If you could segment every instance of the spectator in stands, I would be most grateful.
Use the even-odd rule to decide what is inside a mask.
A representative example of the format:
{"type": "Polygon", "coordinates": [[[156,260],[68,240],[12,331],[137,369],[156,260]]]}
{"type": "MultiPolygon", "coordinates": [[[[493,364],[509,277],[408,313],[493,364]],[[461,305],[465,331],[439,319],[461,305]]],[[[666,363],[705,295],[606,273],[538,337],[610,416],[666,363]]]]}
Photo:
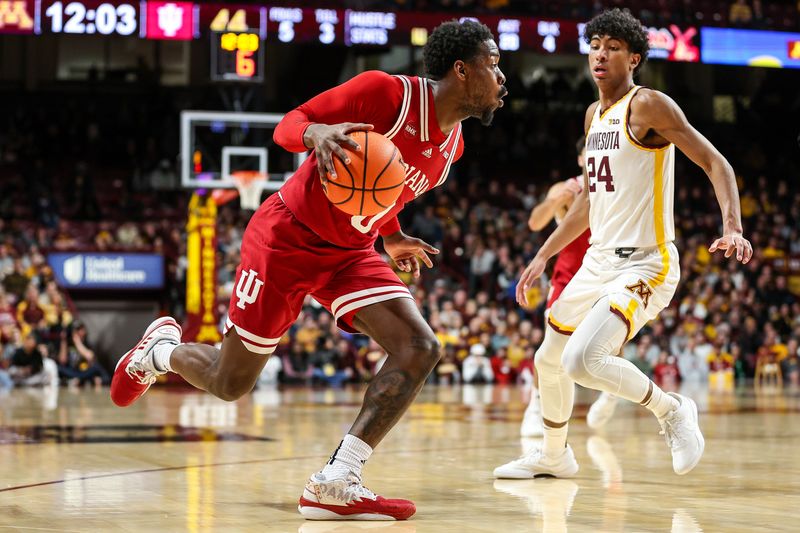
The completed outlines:
{"type": "Polygon", "coordinates": [[[73,385],[83,385],[87,383],[92,383],[97,387],[110,382],[109,374],[97,360],[95,353],[91,348],[87,338],[87,328],[81,321],[75,321],[71,327],[62,331],[58,355],[58,376],[65,379],[73,385]]]}
{"type": "Polygon", "coordinates": [[[731,25],[735,26],[744,27],[748,26],[752,22],[753,14],[750,6],[748,5],[747,0],[734,0],[736,1],[730,5],[728,20],[731,25]]]}
{"type": "Polygon", "coordinates": [[[461,379],[458,363],[455,353],[455,346],[451,344],[444,347],[444,355],[440,360],[433,375],[439,385],[450,385],[459,383],[461,379]]]}
{"type": "Polygon", "coordinates": [[[56,365],[48,356],[45,345],[38,343],[35,334],[31,332],[24,336],[21,346],[14,351],[11,360],[11,365],[8,371],[15,384],[25,386],[58,385],[58,371],[56,365]]]}
{"type": "Polygon", "coordinates": [[[331,336],[324,336],[319,338],[319,345],[315,351],[310,355],[310,364],[312,368],[312,377],[316,382],[338,388],[353,377],[353,370],[348,365],[349,362],[339,357],[339,353],[335,348],[334,341],[331,336]]]}
{"type": "Polygon", "coordinates": [[[21,258],[18,257],[13,259],[13,270],[3,278],[3,287],[7,293],[13,297],[14,302],[18,302],[22,299],[25,292],[30,283],[30,278],[25,272],[24,264],[21,258]]]}
{"type": "Polygon", "coordinates": [[[653,381],[660,387],[666,390],[672,391],[676,391],[681,380],[680,372],[676,360],[675,356],[671,355],[665,350],[661,350],[656,364],[653,369],[653,381]]]}
{"type": "Polygon", "coordinates": [[[507,385],[513,383],[516,378],[516,370],[511,365],[507,356],[507,352],[505,348],[500,348],[491,359],[491,366],[495,383],[502,385],[507,385]]]}
{"type": "Polygon", "coordinates": [[[464,383],[472,384],[481,383],[493,383],[494,377],[491,362],[486,356],[486,348],[481,344],[473,344],[469,350],[469,354],[464,360],[462,364],[462,378],[464,383]]]}
{"type": "Polygon", "coordinates": [[[303,344],[297,341],[293,341],[290,352],[283,357],[282,365],[284,374],[284,382],[291,384],[306,384],[310,382],[314,369],[309,363],[309,355],[304,348],[303,344]]]}
{"type": "Polygon", "coordinates": [[[792,338],[787,343],[787,355],[781,363],[782,374],[785,382],[796,389],[800,384],[800,350],[797,338],[792,338]]]}
{"type": "Polygon", "coordinates": [[[17,321],[24,337],[29,332],[45,325],[44,319],[45,313],[39,301],[39,291],[34,284],[29,284],[25,293],[25,299],[17,304],[17,321]]]}

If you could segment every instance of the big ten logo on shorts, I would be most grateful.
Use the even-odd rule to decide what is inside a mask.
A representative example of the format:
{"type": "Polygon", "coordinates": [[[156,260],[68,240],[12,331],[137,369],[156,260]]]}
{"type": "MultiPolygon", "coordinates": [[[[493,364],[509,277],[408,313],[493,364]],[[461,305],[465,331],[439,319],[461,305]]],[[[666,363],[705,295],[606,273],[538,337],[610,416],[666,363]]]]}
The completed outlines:
{"type": "Polygon", "coordinates": [[[242,270],[236,289],[237,305],[240,309],[244,310],[246,305],[254,303],[257,300],[260,290],[265,282],[257,278],[258,274],[255,270],[242,270]]]}

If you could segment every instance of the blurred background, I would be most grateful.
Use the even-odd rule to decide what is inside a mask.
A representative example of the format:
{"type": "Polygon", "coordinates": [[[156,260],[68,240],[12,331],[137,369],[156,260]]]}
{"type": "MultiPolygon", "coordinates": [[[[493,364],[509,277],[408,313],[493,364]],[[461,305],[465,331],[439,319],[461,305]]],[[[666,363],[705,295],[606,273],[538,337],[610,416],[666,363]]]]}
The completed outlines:
{"type": "MultiPolygon", "coordinates": [[[[527,227],[529,213],[553,183],[580,174],[574,145],[582,134],[585,108],[596,99],[582,40],[583,24],[600,10],[623,2],[484,0],[270,2],[238,4],[115,0],[4,0],[0,2],[0,388],[44,385],[103,386],[117,361],[156,315],[171,314],[185,325],[186,340],[218,343],[249,214],[234,198],[236,180],[255,173],[270,180],[259,184],[262,199],[273,192],[299,161],[272,144],[271,131],[280,115],[320,92],[369,69],[422,75],[421,50],[431,29],[446,19],[472,17],[488,24],[497,37],[510,94],[490,129],[470,120],[465,123],[465,152],[445,184],[415,201],[401,216],[403,229],[443,250],[418,281],[400,272],[444,346],[444,357],[429,381],[447,385],[461,382],[530,383],[533,356],[543,337],[543,309],[549,279],[532,289],[530,309],[519,309],[513,296],[518,276],[554,226],[534,234],[527,227]]],[[[667,388],[686,382],[726,390],[758,384],[765,376],[798,388],[800,323],[800,216],[798,131],[800,122],[800,3],[794,0],[631,0],[624,5],[649,28],[651,55],[637,82],[667,92],[732,164],[739,183],[745,232],[756,252],[746,267],[706,251],[721,230],[719,208],[706,175],[680,154],[676,163],[676,242],[682,258],[682,280],[672,305],[625,347],[624,355],[667,388]]],[[[327,312],[311,299],[265,369],[260,383],[329,387],[369,381],[386,355],[374,342],[338,331],[327,312]]]]}

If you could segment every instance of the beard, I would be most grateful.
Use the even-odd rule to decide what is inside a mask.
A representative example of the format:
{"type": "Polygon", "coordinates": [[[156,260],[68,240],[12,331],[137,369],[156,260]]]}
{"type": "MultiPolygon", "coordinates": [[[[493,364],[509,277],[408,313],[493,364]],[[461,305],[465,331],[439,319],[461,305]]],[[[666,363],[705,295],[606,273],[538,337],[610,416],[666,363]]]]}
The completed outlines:
{"type": "Polygon", "coordinates": [[[491,125],[494,117],[495,112],[495,108],[486,108],[481,112],[479,116],[476,116],[480,121],[482,125],[487,127],[491,125]]]}

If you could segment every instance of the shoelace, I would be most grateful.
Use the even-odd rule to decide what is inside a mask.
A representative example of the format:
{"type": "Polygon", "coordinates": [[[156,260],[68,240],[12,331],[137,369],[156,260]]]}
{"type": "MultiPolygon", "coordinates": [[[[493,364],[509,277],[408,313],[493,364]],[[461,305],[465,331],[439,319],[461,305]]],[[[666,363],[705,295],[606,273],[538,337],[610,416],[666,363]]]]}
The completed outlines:
{"type": "Polygon", "coordinates": [[[156,376],[152,371],[145,367],[145,365],[139,361],[133,361],[126,367],[126,373],[132,378],[142,385],[152,385],[156,380],[156,376]]]}
{"type": "Polygon", "coordinates": [[[665,436],[666,442],[670,448],[674,448],[679,447],[688,440],[688,431],[685,424],[681,424],[679,420],[677,420],[673,412],[661,422],[661,431],[658,433],[665,436]]]}
{"type": "Polygon", "coordinates": [[[359,499],[364,498],[374,500],[378,497],[372,491],[363,485],[361,476],[353,472],[351,472],[347,479],[349,483],[348,488],[348,492],[352,493],[352,497],[350,501],[357,498],[359,499]]]}

